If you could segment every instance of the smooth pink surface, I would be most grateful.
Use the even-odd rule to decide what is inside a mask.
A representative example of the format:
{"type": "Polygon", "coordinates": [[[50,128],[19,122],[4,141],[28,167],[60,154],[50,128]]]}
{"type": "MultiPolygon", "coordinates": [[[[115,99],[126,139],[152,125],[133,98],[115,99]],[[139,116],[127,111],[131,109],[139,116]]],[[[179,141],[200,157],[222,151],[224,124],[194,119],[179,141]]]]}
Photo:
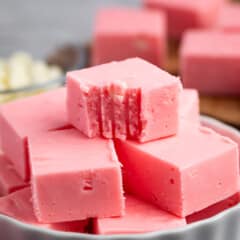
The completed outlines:
{"type": "Polygon", "coordinates": [[[94,219],[94,232],[98,234],[123,234],[144,233],[156,231],[173,229],[186,225],[186,222],[184,218],[180,218],[163,211],[156,207],[134,197],[127,194],[126,199],[126,212],[123,217],[115,218],[94,219]]]}
{"type": "Polygon", "coordinates": [[[0,129],[2,141],[2,148],[7,157],[11,160],[19,174],[23,179],[28,180],[29,178],[28,153],[27,148],[27,138],[32,135],[39,132],[43,132],[63,127],[63,126],[68,125],[65,103],[66,99],[66,91],[64,87],[59,89],[50,91],[49,92],[11,102],[0,106],[0,129]]]}
{"type": "Polygon", "coordinates": [[[82,132],[89,137],[93,137],[101,135],[107,138],[117,137],[123,139],[127,137],[139,140],[141,142],[149,141],[155,139],[175,134],[178,128],[178,115],[179,97],[181,90],[181,84],[178,78],[173,76],[151,64],[139,58],[134,58],[123,61],[105,64],[82,70],[71,72],[67,74],[67,81],[68,95],[67,99],[68,105],[68,116],[71,123],[82,132]],[[98,93],[91,95],[92,89],[97,89],[98,93]]]}
{"type": "Polygon", "coordinates": [[[185,121],[189,121],[193,123],[199,123],[200,110],[199,109],[199,96],[197,91],[193,89],[184,89],[180,97],[180,106],[179,113],[181,120],[185,121]]]}
{"type": "Polygon", "coordinates": [[[188,224],[191,223],[206,219],[214,216],[219,213],[223,212],[223,211],[228,209],[236,205],[240,202],[240,194],[238,193],[237,193],[232,196],[226,199],[211,206],[199,212],[195,213],[191,215],[186,218],[188,224]]]}
{"type": "MultiPolygon", "coordinates": [[[[227,137],[231,139],[238,144],[239,150],[240,153],[240,132],[236,129],[228,126],[222,123],[217,121],[218,120],[210,119],[212,120],[206,119],[201,119],[201,123],[202,125],[210,128],[222,135],[227,137]]],[[[240,157],[239,155],[239,159],[240,161],[240,157]]]]}
{"type": "Polygon", "coordinates": [[[21,190],[19,190],[7,196],[0,198],[0,214],[2,214],[15,219],[22,222],[30,224],[49,229],[62,231],[73,232],[85,232],[88,225],[88,220],[77,221],[73,222],[66,222],[51,224],[45,224],[39,223],[35,216],[33,211],[32,200],[31,190],[30,187],[28,187],[21,190]]]}
{"type": "Polygon", "coordinates": [[[27,185],[23,180],[17,173],[13,166],[4,154],[0,152],[0,197],[3,196],[7,195],[13,192],[22,188],[26,187],[27,185]]]}
{"type": "Polygon", "coordinates": [[[152,9],[167,13],[168,30],[170,37],[176,38],[180,38],[184,32],[189,29],[198,28],[208,28],[214,26],[217,18],[220,5],[222,2],[222,0],[144,0],[144,4],[147,9],[152,9]]]}
{"type": "Polygon", "coordinates": [[[115,153],[112,141],[98,138],[92,139],[87,138],[75,129],[65,130],[40,134],[33,138],[29,138],[30,161],[32,173],[32,183],[34,210],[39,221],[51,223],[56,222],[80,220],[92,217],[103,217],[120,216],[123,214],[124,206],[122,184],[122,178],[120,168],[120,164],[115,153]]]}
{"type": "Polygon", "coordinates": [[[220,11],[219,16],[219,18],[217,22],[217,28],[223,30],[227,32],[240,32],[240,4],[238,3],[228,3],[224,4],[220,11]]]}
{"type": "Polygon", "coordinates": [[[122,60],[133,57],[140,57],[158,66],[164,66],[166,59],[166,23],[165,14],[141,9],[121,8],[107,8],[99,11],[96,18],[94,33],[92,63],[95,65],[101,64],[109,62],[122,60]]]}
{"type": "Polygon", "coordinates": [[[143,144],[130,141],[115,140],[115,144],[119,158],[123,165],[124,182],[126,191],[134,194],[158,206],[162,209],[183,217],[199,211],[220,201],[232,195],[238,191],[239,166],[237,145],[229,139],[221,136],[208,128],[198,127],[200,128],[192,127],[187,123],[185,127],[180,128],[180,132],[175,136],[143,144]]]}
{"type": "Polygon", "coordinates": [[[184,86],[188,88],[196,88],[203,94],[221,95],[223,94],[236,95],[240,94],[240,83],[239,79],[240,69],[240,34],[226,34],[221,32],[201,31],[189,31],[184,37],[181,49],[181,74],[184,86]]]}

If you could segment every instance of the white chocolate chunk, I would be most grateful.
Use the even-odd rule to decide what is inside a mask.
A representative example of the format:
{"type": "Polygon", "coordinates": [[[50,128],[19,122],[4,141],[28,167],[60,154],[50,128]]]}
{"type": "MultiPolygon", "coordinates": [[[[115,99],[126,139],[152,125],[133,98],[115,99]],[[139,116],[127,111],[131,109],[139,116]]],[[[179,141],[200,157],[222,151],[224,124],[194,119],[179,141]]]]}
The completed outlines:
{"type": "Polygon", "coordinates": [[[8,71],[6,63],[5,64],[4,60],[0,59],[0,91],[6,90],[8,87],[8,71]]]}
{"type": "Polygon", "coordinates": [[[14,54],[14,55],[10,58],[8,63],[9,65],[9,85],[11,89],[19,88],[29,86],[32,82],[32,72],[31,74],[32,62],[33,62],[31,56],[25,53],[20,53],[22,52],[14,54]]]}
{"type": "Polygon", "coordinates": [[[49,69],[49,80],[53,80],[59,78],[63,73],[61,69],[57,66],[50,66],[49,69]]]}
{"type": "Polygon", "coordinates": [[[36,61],[35,63],[34,61],[32,68],[32,72],[33,82],[36,83],[40,83],[47,82],[49,79],[49,69],[46,63],[42,61],[36,61]]]}

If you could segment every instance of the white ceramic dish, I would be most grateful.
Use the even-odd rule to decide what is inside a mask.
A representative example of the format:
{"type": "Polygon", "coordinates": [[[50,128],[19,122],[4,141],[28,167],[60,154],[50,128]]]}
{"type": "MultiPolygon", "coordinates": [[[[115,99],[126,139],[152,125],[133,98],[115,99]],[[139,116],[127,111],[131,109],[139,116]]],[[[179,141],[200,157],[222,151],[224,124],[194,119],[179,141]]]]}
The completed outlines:
{"type": "MultiPolygon", "coordinates": [[[[3,240],[240,240],[240,204],[211,218],[189,225],[185,227],[169,231],[164,231],[144,234],[132,235],[97,236],[95,235],[71,233],[65,233],[54,231],[44,229],[23,223],[7,217],[0,215],[0,239],[3,240]]],[[[240,145],[240,132],[237,130],[211,118],[206,117],[202,117],[201,121],[203,125],[214,128],[217,131],[223,133],[239,143],[240,145]]]]}

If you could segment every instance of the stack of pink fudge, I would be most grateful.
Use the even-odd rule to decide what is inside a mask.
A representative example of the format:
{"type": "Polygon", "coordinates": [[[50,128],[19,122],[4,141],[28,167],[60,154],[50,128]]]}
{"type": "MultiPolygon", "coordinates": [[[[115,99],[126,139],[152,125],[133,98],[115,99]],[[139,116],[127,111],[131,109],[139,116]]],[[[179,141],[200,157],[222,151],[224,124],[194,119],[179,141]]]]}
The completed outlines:
{"type": "Polygon", "coordinates": [[[0,177],[0,213],[12,217],[29,224],[54,230],[103,234],[140,233],[173,229],[213,215],[238,203],[240,199],[239,190],[239,160],[238,145],[227,137],[222,136],[208,128],[200,126],[198,103],[198,93],[193,89],[182,89],[180,80],[157,67],[139,58],[123,60],[67,73],[67,87],[0,106],[0,129],[2,146],[0,177]]]}
{"type": "Polygon", "coordinates": [[[143,0],[142,8],[135,9],[118,7],[101,9],[97,15],[93,35],[92,60],[93,65],[103,64],[112,61],[136,57],[140,57],[162,68],[167,68],[170,60],[167,55],[169,39],[173,42],[180,43],[180,72],[184,87],[197,89],[202,95],[234,95],[239,96],[240,92],[240,82],[238,76],[240,73],[240,51],[239,47],[240,43],[240,3],[230,3],[224,0],[143,0]]]}

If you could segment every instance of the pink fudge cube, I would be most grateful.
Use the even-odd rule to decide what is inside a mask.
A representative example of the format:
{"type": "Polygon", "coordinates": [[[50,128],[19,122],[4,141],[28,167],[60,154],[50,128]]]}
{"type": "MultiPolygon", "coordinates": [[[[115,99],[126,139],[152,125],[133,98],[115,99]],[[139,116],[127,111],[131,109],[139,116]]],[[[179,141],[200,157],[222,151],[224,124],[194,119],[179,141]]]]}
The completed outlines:
{"type": "Polygon", "coordinates": [[[199,96],[197,91],[193,89],[184,89],[180,97],[180,107],[179,111],[180,119],[183,121],[188,121],[190,122],[199,124],[199,119],[200,114],[199,105],[199,96]]]}
{"type": "Polygon", "coordinates": [[[223,0],[144,0],[144,4],[147,9],[159,10],[160,12],[164,12],[167,14],[168,30],[169,36],[173,38],[179,39],[186,30],[196,28],[208,28],[214,26],[218,16],[219,9],[223,0]]]}
{"type": "Polygon", "coordinates": [[[164,66],[166,61],[166,21],[165,16],[163,13],[139,9],[115,8],[108,9],[101,9],[97,15],[95,26],[92,55],[92,64],[95,65],[101,64],[113,61],[117,61],[135,57],[140,57],[158,66],[164,66]]]}
{"type": "Polygon", "coordinates": [[[54,230],[70,232],[85,232],[88,226],[89,222],[89,220],[76,221],[72,222],[65,222],[49,224],[45,224],[39,223],[34,214],[32,203],[32,198],[30,186],[21,190],[19,190],[7,196],[0,198],[0,214],[2,214],[15,219],[16,220],[39,227],[54,230]]]}
{"type": "Polygon", "coordinates": [[[240,4],[238,3],[228,3],[224,4],[220,11],[219,17],[217,23],[217,28],[227,32],[240,32],[240,4]]]}
{"type": "Polygon", "coordinates": [[[124,208],[124,202],[122,186],[122,179],[120,165],[117,158],[112,141],[98,138],[92,139],[87,138],[78,131],[74,129],[69,129],[53,132],[43,133],[29,139],[29,143],[30,161],[32,173],[32,178],[33,202],[36,215],[39,221],[48,223],[80,220],[92,217],[103,217],[122,216],[124,208]]]}
{"type": "Polygon", "coordinates": [[[36,133],[60,128],[68,124],[66,110],[66,94],[65,87],[52,91],[5,104],[0,106],[0,129],[2,141],[2,147],[3,151],[12,163],[19,174],[24,180],[29,180],[29,173],[28,152],[27,147],[28,137],[36,133]]]}
{"type": "Polygon", "coordinates": [[[100,135],[106,138],[118,138],[122,139],[129,138],[138,140],[144,142],[159,138],[176,134],[178,127],[178,115],[179,98],[181,90],[181,84],[178,78],[173,76],[153,65],[139,58],[136,58],[123,61],[105,64],[82,70],[67,73],[67,90],[68,88],[67,101],[69,122],[87,136],[92,138],[100,135]]]}
{"type": "Polygon", "coordinates": [[[117,218],[105,218],[99,219],[101,218],[94,219],[94,233],[99,234],[106,234],[104,235],[113,234],[131,234],[152,232],[157,231],[174,229],[186,225],[186,221],[185,218],[180,218],[161,210],[153,205],[147,203],[132,196],[128,195],[126,198],[126,206],[125,215],[121,217],[117,218]]]}
{"type": "Polygon", "coordinates": [[[184,37],[181,49],[181,74],[184,86],[188,88],[197,88],[202,94],[223,95],[221,94],[240,95],[240,83],[238,75],[240,75],[240,46],[240,34],[225,34],[220,32],[202,31],[189,31],[184,37]]]}
{"type": "Polygon", "coordinates": [[[199,212],[195,213],[191,215],[186,218],[188,224],[202,220],[212,217],[236,205],[240,202],[240,194],[238,193],[237,193],[232,196],[205,209],[199,212]]]}
{"type": "Polygon", "coordinates": [[[201,210],[231,196],[238,191],[239,168],[238,151],[237,144],[227,138],[222,136],[207,128],[199,127],[191,127],[188,122],[185,127],[180,128],[178,135],[152,142],[141,144],[131,141],[116,140],[115,142],[117,151],[119,158],[123,165],[124,182],[126,191],[135,195],[158,206],[164,210],[172,213],[180,217],[184,217],[201,210]]]}
{"type": "Polygon", "coordinates": [[[3,196],[7,195],[11,193],[27,186],[27,182],[26,184],[17,173],[10,161],[9,161],[3,153],[0,153],[0,197],[3,196]]]}

